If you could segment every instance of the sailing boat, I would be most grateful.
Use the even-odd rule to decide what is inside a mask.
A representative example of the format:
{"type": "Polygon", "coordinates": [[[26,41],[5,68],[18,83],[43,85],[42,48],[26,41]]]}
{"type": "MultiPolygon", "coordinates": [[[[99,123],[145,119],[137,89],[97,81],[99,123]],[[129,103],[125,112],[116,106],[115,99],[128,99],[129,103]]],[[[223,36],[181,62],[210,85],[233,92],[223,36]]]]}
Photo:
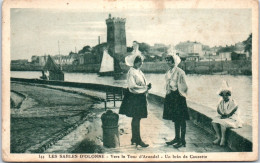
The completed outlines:
{"type": "Polygon", "coordinates": [[[102,59],[100,68],[99,73],[100,76],[112,76],[114,73],[114,59],[113,57],[109,55],[107,50],[104,50],[102,59]]]}
{"type": "Polygon", "coordinates": [[[121,68],[118,60],[114,57],[113,57],[109,54],[107,49],[105,49],[103,53],[103,55],[100,68],[99,73],[100,76],[114,76],[116,80],[117,79],[120,79],[121,76],[122,78],[123,72],[121,68]]]}
{"type": "Polygon", "coordinates": [[[50,55],[48,55],[48,58],[46,63],[43,69],[44,71],[48,71],[49,73],[49,80],[55,80],[64,81],[64,74],[59,66],[57,65],[56,64],[53,59],[52,59],[50,55]]]}

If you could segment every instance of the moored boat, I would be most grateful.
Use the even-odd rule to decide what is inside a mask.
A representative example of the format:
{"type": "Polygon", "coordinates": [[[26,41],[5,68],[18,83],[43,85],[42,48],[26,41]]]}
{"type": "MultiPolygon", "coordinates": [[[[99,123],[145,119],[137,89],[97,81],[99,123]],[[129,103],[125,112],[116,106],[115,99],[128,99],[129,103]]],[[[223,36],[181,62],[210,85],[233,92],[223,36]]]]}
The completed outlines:
{"type": "Polygon", "coordinates": [[[46,63],[43,69],[44,71],[48,71],[49,73],[48,79],[51,80],[65,81],[64,80],[64,74],[61,69],[54,61],[51,57],[52,56],[48,56],[47,62],[46,63]]]}

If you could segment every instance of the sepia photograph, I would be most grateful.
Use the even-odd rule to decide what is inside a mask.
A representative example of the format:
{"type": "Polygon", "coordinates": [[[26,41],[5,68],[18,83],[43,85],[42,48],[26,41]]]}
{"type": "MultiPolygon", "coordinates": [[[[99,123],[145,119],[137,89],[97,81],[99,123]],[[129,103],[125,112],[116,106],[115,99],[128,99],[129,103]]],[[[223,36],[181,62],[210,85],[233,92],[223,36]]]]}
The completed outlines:
{"type": "Polygon", "coordinates": [[[24,161],[43,162],[55,161],[70,162],[109,162],[186,161],[253,161],[258,160],[258,46],[259,1],[255,0],[208,0],[186,0],[148,1],[90,0],[69,1],[17,0],[3,0],[2,9],[2,160],[16,162],[24,161]]]}

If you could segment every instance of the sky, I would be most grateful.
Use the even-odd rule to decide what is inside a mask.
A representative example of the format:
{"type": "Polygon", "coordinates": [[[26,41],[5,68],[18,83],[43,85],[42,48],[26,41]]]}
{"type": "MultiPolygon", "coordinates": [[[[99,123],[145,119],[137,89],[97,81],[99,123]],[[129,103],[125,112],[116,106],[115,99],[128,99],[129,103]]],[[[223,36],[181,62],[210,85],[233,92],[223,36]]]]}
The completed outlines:
{"type": "Polygon", "coordinates": [[[94,11],[90,12],[86,10],[76,9],[44,9],[18,8],[16,9],[11,9],[11,59],[30,59],[32,55],[36,55],[41,56],[46,54],[55,55],[59,53],[59,48],[62,55],[68,55],[70,51],[78,51],[87,45],[94,46],[98,44],[98,36],[101,36],[101,42],[106,42],[106,25],[105,21],[108,17],[109,13],[114,17],[126,18],[126,32],[127,46],[132,46],[132,41],[145,42],[152,46],[155,43],[162,43],[167,45],[171,44],[175,45],[184,41],[197,41],[210,47],[222,45],[222,46],[234,44],[247,39],[252,30],[251,9],[166,9],[161,11],[149,10],[124,10],[120,12],[94,11]]]}

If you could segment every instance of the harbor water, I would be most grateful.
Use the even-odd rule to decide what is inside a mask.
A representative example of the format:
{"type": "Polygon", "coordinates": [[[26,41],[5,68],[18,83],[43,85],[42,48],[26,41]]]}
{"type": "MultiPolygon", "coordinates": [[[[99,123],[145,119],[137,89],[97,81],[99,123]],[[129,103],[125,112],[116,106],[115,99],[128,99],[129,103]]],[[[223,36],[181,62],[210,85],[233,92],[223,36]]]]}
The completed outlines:
{"type": "MultiPolygon", "coordinates": [[[[187,75],[187,83],[189,88],[188,93],[188,100],[210,107],[216,110],[216,107],[220,99],[218,92],[222,84],[222,80],[227,80],[232,88],[232,96],[237,102],[239,106],[240,114],[242,120],[244,124],[252,125],[252,76],[244,76],[222,75],[187,75]]],[[[87,83],[92,83],[110,85],[127,87],[126,80],[116,80],[112,77],[99,76],[95,73],[66,73],[65,71],[64,75],[65,81],[87,83]]],[[[165,85],[164,74],[157,74],[149,73],[145,75],[148,81],[148,82],[152,83],[152,88],[149,92],[164,96],[165,96],[165,85]]],[[[27,78],[29,79],[34,78],[38,78],[41,76],[41,72],[33,71],[11,71],[11,77],[22,78],[27,78]]]]}

